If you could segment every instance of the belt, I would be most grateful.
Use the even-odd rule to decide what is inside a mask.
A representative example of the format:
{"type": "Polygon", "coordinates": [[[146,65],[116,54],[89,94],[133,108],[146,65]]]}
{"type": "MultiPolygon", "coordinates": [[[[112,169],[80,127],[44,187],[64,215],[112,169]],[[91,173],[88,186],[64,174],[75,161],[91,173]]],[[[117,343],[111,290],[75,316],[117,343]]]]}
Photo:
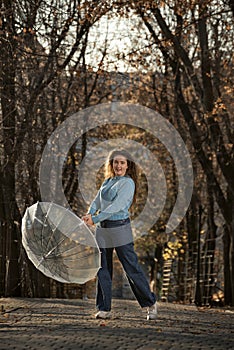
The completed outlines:
{"type": "Polygon", "coordinates": [[[130,223],[130,218],[125,218],[127,219],[115,220],[105,220],[101,222],[100,221],[100,226],[103,228],[108,228],[122,226],[127,224],[130,223]]]}

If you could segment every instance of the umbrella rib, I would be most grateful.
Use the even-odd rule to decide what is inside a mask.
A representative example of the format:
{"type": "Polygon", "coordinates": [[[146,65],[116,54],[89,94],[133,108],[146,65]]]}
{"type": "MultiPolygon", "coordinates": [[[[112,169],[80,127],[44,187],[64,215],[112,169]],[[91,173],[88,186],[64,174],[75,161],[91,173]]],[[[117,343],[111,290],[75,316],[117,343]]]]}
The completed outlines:
{"type": "MultiPolygon", "coordinates": [[[[52,232],[49,239],[47,243],[47,248],[48,246],[52,240],[53,237],[55,232],[58,228],[60,224],[63,220],[67,212],[70,212],[68,208],[64,209],[66,210],[65,212],[58,223],[57,222],[57,226],[52,229],[51,232],[52,232]]],[[[64,237],[61,241],[57,242],[56,246],[53,248],[57,248],[60,244],[61,245],[65,239],[64,237]]],[[[83,224],[83,222],[82,222],[75,226],[75,228],[76,228],[83,224]]],[[[46,215],[46,219],[48,222],[47,218],[49,215],[49,209],[46,215]]]]}
{"type": "MultiPolygon", "coordinates": [[[[64,237],[66,238],[62,238],[62,240],[58,241],[56,245],[57,246],[55,246],[46,254],[49,255],[57,248],[68,238],[70,237],[64,237]]],[[[56,229],[52,230],[52,234],[53,233],[50,237],[50,240],[48,241],[47,248],[49,244],[50,243],[55,231],[58,228],[54,228],[56,229]]],[[[84,223],[82,222],[75,226],[74,230],[78,227],[82,225],[84,223]]],[[[72,248],[69,249],[71,250],[75,248],[76,247],[72,247],[72,248]]],[[[60,223],[62,221],[61,219],[60,223]]],[[[67,251],[69,251],[68,249],[67,251]]]]}
{"type": "MultiPolygon", "coordinates": [[[[53,247],[49,252],[48,252],[44,255],[43,255],[39,261],[38,265],[36,266],[37,268],[41,265],[43,261],[49,258],[49,257],[52,253],[58,246],[53,247]]],[[[56,256],[60,256],[58,255],[55,255],[52,257],[56,256]]],[[[63,237],[63,242],[65,240],[63,237]]],[[[61,244],[62,242],[62,241],[60,242],[61,244]]]]}
{"type": "MultiPolygon", "coordinates": [[[[56,227],[53,229],[51,229],[51,233],[48,240],[46,245],[46,249],[47,249],[49,245],[52,241],[53,236],[54,238],[54,233],[56,229],[56,227]]],[[[62,241],[58,242],[56,242],[56,245],[46,254],[50,254],[51,252],[52,251],[53,251],[63,242],[65,238],[63,238],[62,241]]],[[[45,223],[46,221],[48,222],[49,211],[48,212],[45,217],[45,223]]],[[[43,226],[42,236],[43,238],[43,234],[44,228],[43,226]]],[[[61,222],[63,218],[62,218],[59,223],[61,222]]]]}
{"type": "MultiPolygon", "coordinates": [[[[94,253],[93,252],[91,253],[91,252],[86,255],[83,255],[83,256],[77,259],[77,260],[81,260],[90,256],[94,253]]],[[[64,259],[68,260],[67,259],[73,256],[77,256],[79,254],[75,253],[70,255],[69,255],[64,258],[64,259]]]]}
{"type": "MultiPolygon", "coordinates": [[[[47,221],[49,223],[48,221],[49,213],[52,207],[53,203],[54,202],[50,202],[49,208],[48,209],[45,215],[45,222],[47,221]]],[[[47,248],[52,239],[52,238],[54,234],[54,230],[52,228],[51,233],[51,234],[47,243],[46,248],[47,248]]],[[[43,225],[42,237],[43,237],[44,229],[45,226],[43,225]]]]}
{"type": "MultiPolygon", "coordinates": [[[[58,253],[53,255],[51,258],[62,256],[60,255],[68,252],[78,247],[74,247],[66,251],[61,253],[61,252],[58,253]]],[[[84,253],[84,251],[80,251],[80,252],[75,251],[75,252],[70,254],[65,257],[66,258],[76,255],[77,256],[84,253]]],[[[45,258],[50,259],[50,256],[52,252],[51,251],[45,255],[44,256],[45,258]]],[[[92,254],[92,252],[88,253],[90,254],[85,255],[86,257],[92,254]]],[[[95,249],[97,249],[96,247],[95,249]]]]}

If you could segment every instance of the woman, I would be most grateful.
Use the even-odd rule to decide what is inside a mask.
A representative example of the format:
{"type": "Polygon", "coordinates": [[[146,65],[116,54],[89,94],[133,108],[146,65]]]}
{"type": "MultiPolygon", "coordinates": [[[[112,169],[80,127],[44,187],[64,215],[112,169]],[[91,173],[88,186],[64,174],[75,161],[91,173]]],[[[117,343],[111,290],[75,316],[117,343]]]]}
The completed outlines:
{"type": "Polygon", "coordinates": [[[136,165],[129,154],[124,150],[115,150],[110,153],[106,163],[105,179],[90,207],[88,213],[82,219],[89,225],[97,224],[96,233],[97,240],[101,251],[101,267],[98,273],[98,282],[96,300],[96,306],[98,311],[95,317],[105,319],[111,317],[112,282],[113,260],[113,250],[114,248],[125,272],[132,290],[140,306],[148,308],[147,320],[156,319],[157,313],[156,296],[151,291],[147,280],[138,262],[137,256],[134,250],[129,213],[129,209],[135,200],[137,188],[137,170],[136,165]]]}

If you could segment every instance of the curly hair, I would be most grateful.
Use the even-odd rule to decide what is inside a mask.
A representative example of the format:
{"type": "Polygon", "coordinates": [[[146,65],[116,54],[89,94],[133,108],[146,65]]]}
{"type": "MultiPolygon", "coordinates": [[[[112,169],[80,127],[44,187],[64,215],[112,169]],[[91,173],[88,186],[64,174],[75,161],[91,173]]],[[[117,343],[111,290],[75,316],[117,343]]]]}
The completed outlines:
{"type": "Polygon", "coordinates": [[[132,157],[126,150],[122,149],[117,149],[112,151],[111,151],[108,156],[105,166],[105,177],[106,179],[112,177],[116,176],[115,175],[113,167],[113,162],[114,158],[118,156],[122,156],[127,160],[127,164],[128,166],[125,174],[132,178],[135,184],[135,191],[133,200],[133,204],[136,200],[136,196],[138,189],[138,170],[137,166],[132,157]]]}

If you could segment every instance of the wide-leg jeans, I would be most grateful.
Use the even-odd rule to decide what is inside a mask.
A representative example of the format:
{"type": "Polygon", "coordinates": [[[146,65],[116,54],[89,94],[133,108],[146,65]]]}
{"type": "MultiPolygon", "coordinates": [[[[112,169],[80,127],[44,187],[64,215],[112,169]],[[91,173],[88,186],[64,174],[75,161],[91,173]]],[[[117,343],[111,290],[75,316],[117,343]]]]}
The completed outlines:
{"type": "Polygon", "coordinates": [[[153,305],[156,301],[156,297],[154,293],[150,289],[149,284],[143,271],[139,264],[137,255],[134,249],[134,243],[132,242],[121,246],[106,248],[100,248],[101,252],[101,267],[97,274],[98,280],[97,287],[96,306],[98,310],[105,311],[111,311],[112,289],[113,261],[113,250],[115,250],[125,272],[131,288],[138,302],[141,307],[148,307],[153,305]]]}

